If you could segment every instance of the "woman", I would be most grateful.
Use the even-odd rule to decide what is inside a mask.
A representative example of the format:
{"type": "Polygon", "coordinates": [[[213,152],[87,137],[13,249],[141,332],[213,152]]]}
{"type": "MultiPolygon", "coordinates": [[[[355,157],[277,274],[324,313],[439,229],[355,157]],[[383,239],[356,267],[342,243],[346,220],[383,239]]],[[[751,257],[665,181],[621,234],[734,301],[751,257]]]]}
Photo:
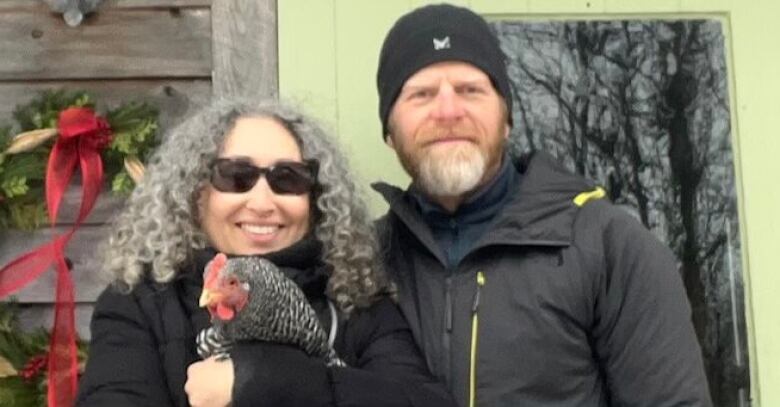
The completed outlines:
{"type": "Polygon", "coordinates": [[[365,406],[450,405],[449,395],[431,378],[403,318],[388,294],[390,286],[376,264],[377,250],[369,215],[345,164],[345,157],[315,123],[298,113],[271,102],[260,104],[222,101],[202,111],[175,129],[155,154],[142,181],[115,222],[112,236],[102,254],[104,269],[115,281],[98,299],[91,324],[92,338],[89,360],[79,388],[78,406],[303,406],[334,405],[365,406]],[[259,255],[272,261],[303,290],[327,332],[335,332],[334,348],[347,367],[331,367],[294,347],[265,342],[237,343],[231,348],[229,360],[198,360],[195,335],[209,325],[208,313],[198,306],[204,267],[217,251],[233,256],[259,255]]]}

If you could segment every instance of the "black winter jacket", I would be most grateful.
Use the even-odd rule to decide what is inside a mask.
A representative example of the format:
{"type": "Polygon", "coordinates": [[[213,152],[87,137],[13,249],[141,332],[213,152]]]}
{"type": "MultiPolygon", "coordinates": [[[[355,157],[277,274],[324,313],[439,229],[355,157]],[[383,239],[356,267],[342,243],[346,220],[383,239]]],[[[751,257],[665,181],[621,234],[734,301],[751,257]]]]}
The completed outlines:
{"type": "Polygon", "coordinates": [[[459,264],[448,269],[443,254],[407,193],[385,184],[373,185],[391,205],[388,214],[378,221],[388,269],[399,286],[399,303],[431,370],[445,382],[461,406],[467,406],[472,396],[479,406],[648,406],[711,406],[700,350],[690,319],[690,309],[673,254],[627,212],[611,205],[590,182],[572,174],[543,152],[514,163],[521,175],[517,193],[496,216],[487,232],[473,244],[459,264]]]}
{"type": "MultiPolygon", "coordinates": [[[[266,342],[238,343],[230,351],[235,373],[232,406],[449,406],[453,404],[443,387],[431,377],[412,338],[407,324],[393,301],[385,296],[366,309],[354,311],[348,320],[339,315],[335,347],[339,355],[350,367],[326,367],[322,360],[311,358],[298,348],[266,342]]],[[[188,406],[184,389],[187,366],[197,360],[195,334],[208,325],[208,313],[196,305],[202,286],[202,269],[214,253],[206,250],[171,283],[161,284],[143,281],[128,296],[108,287],[98,300],[91,325],[92,337],[89,360],[80,384],[77,407],[188,406]]],[[[322,267],[300,270],[300,249],[281,257],[270,257],[275,263],[290,266],[280,268],[302,288],[328,331],[331,322],[324,293],[327,276],[322,267]]]]}

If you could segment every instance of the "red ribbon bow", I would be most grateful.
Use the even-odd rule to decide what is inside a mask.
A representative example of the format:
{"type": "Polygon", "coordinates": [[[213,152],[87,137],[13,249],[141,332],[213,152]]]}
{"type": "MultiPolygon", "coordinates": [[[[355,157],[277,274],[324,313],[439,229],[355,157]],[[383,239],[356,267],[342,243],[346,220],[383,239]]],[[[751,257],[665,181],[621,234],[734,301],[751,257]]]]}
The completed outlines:
{"type": "Polygon", "coordinates": [[[81,204],[76,222],[67,233],[54,237],[51,241],[15,259],[0,270],[0,298],[14,293],[36,279],[54,263],[57,276],[54,324],[48,357],[48,405],[54,407],[69,407],[74,404],[77,385],[77,356],[74,314],[74,287],[64,254],[65,248],[78,227],[85,219],[94,206],[101,189],[103,177],[103,168],[100,151],[110,143],[112,134],[107,121],[99,117],[89,108],[71,107],[60,112],[58,123],[59,136],[50,154],[46,172],[45,188],[49,219],[53,229],[55,225],[61,200],[77,166],[80,165],[82,184],[81,204]]]}

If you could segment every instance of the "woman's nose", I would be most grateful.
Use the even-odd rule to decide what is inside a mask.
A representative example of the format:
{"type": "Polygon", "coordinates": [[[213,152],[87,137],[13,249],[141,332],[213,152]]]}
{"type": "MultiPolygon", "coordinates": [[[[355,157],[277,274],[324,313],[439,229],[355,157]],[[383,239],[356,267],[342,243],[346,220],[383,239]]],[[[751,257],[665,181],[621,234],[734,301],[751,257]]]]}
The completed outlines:
{"type": "Polygon", "coordinates": [[[266,179],[263,175],[257,182],[251,190],[247,191],[246,206],[249,209],[259,213],[263,213],[273,211],[275,205],[273,200],[275,195],[268,184],[266,179]]]}

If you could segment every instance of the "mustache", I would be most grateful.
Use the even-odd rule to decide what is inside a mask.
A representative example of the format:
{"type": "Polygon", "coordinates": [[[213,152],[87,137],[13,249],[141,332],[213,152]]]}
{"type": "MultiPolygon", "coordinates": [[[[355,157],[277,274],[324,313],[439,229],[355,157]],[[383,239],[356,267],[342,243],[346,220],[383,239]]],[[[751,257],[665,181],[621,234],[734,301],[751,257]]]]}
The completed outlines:
{"type": "Polygon", "coordinates": [[[473,140],[475,137],[475,132],[472,126],[463,125],[447,126],[433,126],[422,130],[418,133],[417,140],[423,144],[427,144],[435,142],[439,140],[446,139],[455,138],[473,140]]]}

